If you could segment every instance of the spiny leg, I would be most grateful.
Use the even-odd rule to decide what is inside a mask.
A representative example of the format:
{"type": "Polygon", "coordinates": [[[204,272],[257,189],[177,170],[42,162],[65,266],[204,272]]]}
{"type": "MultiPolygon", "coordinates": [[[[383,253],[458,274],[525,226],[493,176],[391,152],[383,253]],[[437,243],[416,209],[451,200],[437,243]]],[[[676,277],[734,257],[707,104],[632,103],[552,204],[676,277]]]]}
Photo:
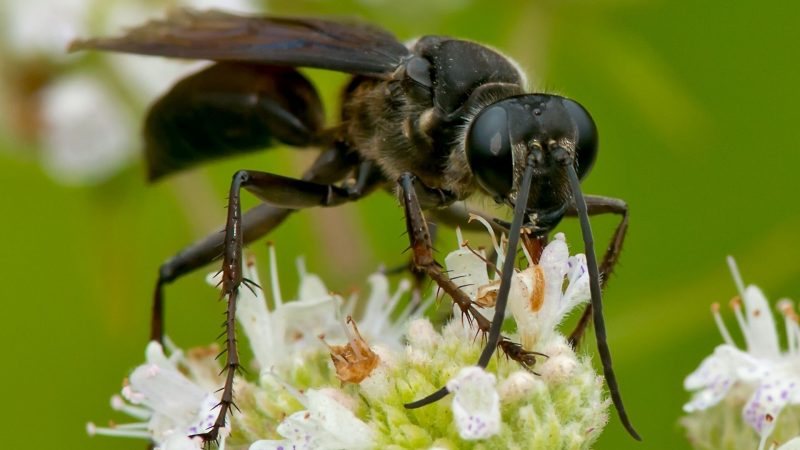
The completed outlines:
{"type": "MultiPolygon", "coordinates": [[[[587,213],[591,216],[609,213],[621,215],[621,221],[617,226],[604,255],[603,259],[599,267],[601,288],[605,289],[611,274],[620,256],[628,225],[629,214],[627,204],[621,199],[599,196],[586,196],[587,213]]],[[[588,304],[584,310],[575,328],[570,335],[568,341],[573,348],[577,348],[592,318],[592,305],[588,304]]],[[[570,216],[578,215],[574,207],[565,213],[570,216]]]]}
{"type": "MultiPolygon", "coordinates": [[[[224,240],[223,229],[212,233],[184,249],[161,265],[158,279],[156,283],[152,310],[150,340],[162,342],[164,334],[164,287],[180,277],[208,264],[220,256],[223,248],[224,240]]],[[[243,242],[246,244],[268,233],[279,225],[294,211],[265,204],[260,204],[247,211],[242,218],[243,242]]]]}
{"type": "Polygon", "coordinates": [[[207,442],[217,439],[220,428],[225,426],[227,414],[233,404],[233,383],[235,372],[240,367],[235,330],[236,300],[240,286],[245,281],[242,274],[243,263],[242,252],[244,241],[242,226],[241,201],[240,195],[243,188],[269,204],[289,209],[299,209],[316,206],[335,206],[358,198],[364,191],[355,192],[339,186],[295,179],[265,172],[240,170],[233,176],[228,201],[228,214],[225,231],[221,286],[223,296],[227,296],[227,305],[225,327],[226,347],[222,352],[227,356],[224,368],[227,373],[221,396],[219,413],[215,422],[209,431],[202,436],[207,442]]]}
{"type": "MultiPolygon", "coordinates": [[[[153,299],[150,340],[162,342],[164,333],[164,287],[177,279],[206,265],[221,256],[224,245],[224,229],[212,233],[182,250],[162,264],[159,270],[153,299]]],[[[321,153],[312,165],[304,174],[302,179],[319,183],[333,183],[343,178],[356,164],[347,148],[335,147],[321,153]]],[[[242,216],[243,243],[247,244],[267,234],[283,222],[294,210],[261,203],[248,211],[242,216]]],[[[374,177],[366,177],[362,186],[352,191],[351,196],[359,196],[377,182],[374,177]]],[[[358,179],[363,179],[359,174],[358,179]]]]}
{"type": "Polygon", "coordinates": [[[474,321],[481,332],[488,332],[491,324],[483,315],[478,312],[472,301],[444,272],[434,258],[430,232],[421,207],[416,188],[414,175],[407,173],[401,176],[399,181],[406,222],[406,226],[410,243],[410,249],[412,253],[412,261],[415,267],[429,276],[445,293],[449,295],[458,306],[467,320],[474,321]]]}
{"type": "MultiPolygon", "coordinates": [[[[431,238],[431,245],[435,244],[438,228],[442,224],[447,225],[454,228],[459,227],[464,230],[483,232],[485,231],[485,227],[477,221],[470,221],[471,215],[477,215],[484,216],[487,220],[492,225],[496,232],[500,233],[502,228],[492,223],[490,219],[485,217],[482,213],[470,208],[463,201],[459,201],[441,208],[430,209],[426,214],[435,221],[427,221],[431,238]]],[[[407,270],[411,272],[413,279],[413,291],[416,300],[421,296],[421,291],[427,276],[426,271],[417,269],[412,257],[407,265],[405,265],[390,269],[386,273],[399,273],[407,270]]]]}

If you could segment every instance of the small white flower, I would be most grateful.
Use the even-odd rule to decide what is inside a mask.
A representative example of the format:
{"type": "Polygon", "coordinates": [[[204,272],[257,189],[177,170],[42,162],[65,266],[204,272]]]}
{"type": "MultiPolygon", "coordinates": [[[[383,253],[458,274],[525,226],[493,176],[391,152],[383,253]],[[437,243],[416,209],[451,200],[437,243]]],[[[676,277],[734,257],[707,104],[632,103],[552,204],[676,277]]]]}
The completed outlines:
{"type": "Polygon", "coordinates": [[[764,294],[757,286],[751,285],[745,287],[734,261],[729,257],[728,261],[741,298],[732,300],[732,306],[747,347],[746,352],[737,348],[719,313],[719,307],[716,303],[711,309],[725,343],[717,347],[685,381],[684,386],[687,390],[694,391],[691,401],[684,405],[684,411],[691,413],[708,409],[718,404],[735,389],[752,392],[745,404],[742,412],[744,421],[752,427],[761,438],[759,449],[764,449],[768,438],[772,433],[781,412],[787,405],[800,403],[800,328],[790,300],[783,300],[778,303],[778,308],[784,314],[788,345],[785,351],[780,350],[775,322],[764,294]],[[744,302],[744,313],[740,304],[744,302]]]}
{"type": "Polygon", "coordinates": [[[501,424],[499,393],[495,390],[496,378],[494,374],[489,373],[477,366],[472,366],[461,369],[457,376],[447,382],[447,389],[453,394],[452,407],[455,421],[461,437],[466,440],[472,440],[485,439],[499,433],[501,424]]]}
{"type": "MultiPolygon", "coordinates": [[[[357,321],[361,332],[368,342],[379,342],[383,346],[395,351],[401,350],[404,346],[409,323],[424,316],[424,315],[435,299],[434,295],[429,296],[423,303],[417,305],[411,300],[397,315],[396,311],[399,303],[410,290],[410,282],[404,279],[400,281],[396,289],[392,294],[387,276],[379,271],[369,276],[370,294],[365,303],[366,307],[364,313],[360,315],[357,321]]],[[[347,303],[345,314],[349,316],[353,313],[358,302],[356,297],[352,297],[347,303]]]]}
{"type": "MultiPolygon", "coordinates": [[[[308,272],[302,259],[297,263],[300,280],[297,299],[284,302],[279,281],[277,260],[274,247],[270,245],[270,285],[274,307],[270,312],[261,284],[254,260],[249,259],[243,270],[243,277],[249,281],[240,287],[237,302],[237,317],[248,337],[259,367],[262,371],[281,366],[303,349],[319,349],[318,336],[324,336],[329,340],[346,339],[352,342],[352,337],[344,325],[344,318],[353,314],[359,299],[355,295],[345,302],[340,296],[330,292],[318,275],[308,272]]],[[[422,316],[434,300],[433,296],[416,308],[410,302],[396,318],[392,318],[400,301],[410,288],[410,283],[406,280],[401,281],[395,292],[391,294],[388,279],[383,273],[376,273],[369,276],[370,295],[366,302],[366,310],[358,320],[360,331],[367,341],[379,340],[382,345],[396,351],[403,348],[407,323],[422,316]]],[[[207,280],[210,285],[218,286],[222,276],[220,272],[209,274],[207,280]]]]}
{"type": "MultiPolygon", "coordinates": [[[[341,302],[341,298],[330,294],[316,276],[301,269],[301,285],[298,299],[284,303],[278,278],[277,261],[274,247],[270,246],[270,283],[274,309],[270,311],[267,302],[254,261],[249,259],[243,269],[243,276],[248,281],[239,288],[236,315],[251,345],[258,367],[263,371],[267,371],[274,367],[282,366],[299,351],[310,346],[315,349],[319,344],[317,336],[339,333],[340,326],[336,319],[338,306],[341,302]]],[[[213,273],[208,278],[208,282],[213,285],[219,285],[221,273],[213,273]]]]}
{"type": "Polygon", "coordinates": [[[528,371],[523,370],[519,370],[512,373],[505,379],[501,382],[498,388],[498,393],[502,402],[507,403],[514,402],[528,397],[533,391],[538,390],[545,389],[543,381],[528,371]]]}
{"type": "MultiPolygon", "coordinates": [[[[590,300],[589,277],[584,254],[570,256],[564,234],[558,232],[544,249],[536,265],[523,247],[529,264],[527,268],[512,275],[508,306],[516,322],[521,343],[525,349],[544,348],[560,337],[557,327],[574,308],[590,300]]],[[[479,304],[487,307],[483,313],[491,319],[493,308],[500,285],[500,276],[496,275],[494,281],[489,281],[484,257],[467,248],[459,233],[460,249],[450,253],[445,260],[451,275],[470,297],[479,304]]],[[[505,255],[488,223],[477,215],[472,218],[480,221],[489,230],[495,250],[498,255],[496,266],[502,267],[505,255]]]]}
{"type": "Polygon", "coordinates": [[[63,182],[72,183],[87,180],[98,180],[116,171],[130,160],[137,149],[134,143],[134,131],[130,128],[129,121],[125,108],[99,78],[85,74],[78,74],[60,78],[45,88],[40,94],[43,127],[40,134],[44,144],[43,165],[53,177],[63,182]]]}
{"type": "Polygon", "coordinates": [[[776,449],[774,444],[770,448],[770,450],[800,450],[800,436],[785,443],[776,449]]]}
{"type": "Polygon", "coordinates": [[[522,344],[527,347],[545,346],[558,334],[557,327],[574,307],[590,301],[589,277],[584,254],[570,256],[563,233],[557,233],[554,238],[544,249],[537,265],[532,264],[518,275],[515,284],[521,292],[509,297],[509,306],[517,324],[522,344]]]}
{"type": "Polygon", "coordinates": [[[202,438],[196,437],[192,438],[181,434],[173,433],[167,437],[163,443],[154,448],[154,450],[202,450],[203,446],[202,438]]]}
{"type": "Polygon", "coordinates": [[[351,410],[326,392],[315,389],[309,389],[303,395],[286,386],[307,409],[289,415],[277,428],[278,433],[286,439],[282,440],[260,440],[253,443],[248,449],[252,450],[356,450],[373,448],[375,442],[373,432],[368,425],[356,417],[351,410]]]}
{"type": "MultiPolygon", "coordinates": [[[[161,345],[153,341],[146,348],[146,363],[135,368],[129,379],[129,383],[121,389],[124,399],[117,396],[112,397],[112,408],[127,413],[143,422],[115,426],[111,428],[98,428],[91,424],[86,427],[90,435],[96,434],[143,438],[154,440],[163,450],[193,448],[194,439],[187,439],[206,432],[213,426],[218,414],[217,404],[220,402],[214,394],[198,384],[181,371],[181,367],[190,371],[180,351],[176,351],[168,358],[164,353],[161,345]]],[[[226,428],[221,433],[223,442],[228,433],[226,428]]]]}
{"type": "MultiPolygon", "coordinates": [[[[468,243],[463,239],[460,229],[456,229],[459,248],[449,253],[445,258],[445,264],[453,281],[461,287],[462,291],[475,301],[478,296],[478,288],[489,284],[490,280],[488,276],[485,258],[485,252],[479,251],[477,253],[468,247],[468,243]]],[[[496,246],[498,253],[498,259],[497,266],[502,267],[503,253],[499,246],[496,246]]],[[[492,240],[496,244],[495,236],[490,226],[486,223],[487,228],[491,234],[492,240]]]]}

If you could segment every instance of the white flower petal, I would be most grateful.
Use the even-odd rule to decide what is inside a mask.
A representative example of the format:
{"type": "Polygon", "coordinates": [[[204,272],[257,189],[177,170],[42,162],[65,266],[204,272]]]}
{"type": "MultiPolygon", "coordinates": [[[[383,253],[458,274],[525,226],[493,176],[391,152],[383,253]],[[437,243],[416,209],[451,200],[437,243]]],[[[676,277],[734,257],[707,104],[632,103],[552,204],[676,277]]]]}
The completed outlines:
{"type": "Polygon", "coordinates": [[[544,297],[542,306],[539,312],[539,316],[551,324],[552,328],[556,326],[560,320],[558,316],[563,292],[563,285],[564,279],[569,270],[569,251],[563,233],[558,233],[550,243],[543,250],[539,263],[544,275],[544,297]]]}
{"type": "Polygon", "coordinates": [[[715,350],[713,354],[704,359],[700,366],[685,379],[684,386],[686,390],[697,390],[693,396],[692,400],[684,405],[684,411],[689,412],[706,409],[718,403],[727,393],[733,385],[740,377],[740,371],[744,368],[752,368],[758,365],[758,361],[746,353],[728,345],[720,345],[715,350]]]}
{"type": "MultiPolygon", "coordinates": [[[[382,344],[395,350],[401,350],[404,346],[403,337],[406,333],[408,321],[422,316],[434,300],[433,295],[420,305],[410,302],[397,315],[396,310],[401,301],[411,288],[411,284],[406,280],[401,280],[393,294],[391,290],[388,278],[385,274],[378,272],[370,275],[368,279],[370,286],[370,294],[366,302],[366,309],[358,320],[360,331],[367,341],[381,340],[382,344]]],[[[351,315],[356,308],[357,296],[348,300],[347,314],[351,315]]]]}
{"type": "MultiPolygon", "coordinates": [[[[558,233],[552,241],[544,248],[539,263],[513,275],[509,299],[509,309],[514,316],[522,345],[527,349],[540,348],[558,334],[556,328],[568,313],[578,305],[585,303],[590,299],[589,284],[589,277],[584,255],[580,254],[570,257],[563,233],[558,233]]],[[[490,287],[483,286],[481,291],[485,291],[490,287]]]]}
{"type": "Polygon", "coordinates": [[[321,425],[323,429],[331,440],[330,444],[340,443],[341,447],[331,445],[327,447],[332,450],[336,448],[349,449],[371,448],[374,441],[373,433],[368,425],[359,419],[345,406],[339,403],[335,399],[321,391],[311,389],[305,394],[308,398],[309,409],[321,425]]]}
{"type": "Polygon", "coordinates": [[[298,450],[302,449],[311,448],[305,446],[293,444],[290,440],[259,440],[250,445],[249,450],[298,450]]]}
{"type": "Polygon", "coordinates": [[[472,440],[485,439],[499,433],[501,421],[498,392],[495,388],[496,377],[477,366],[472,366],[461,369],[457,376],[447,382],[447,389],[454,394],[452,405],[455,421],[461,437],[466,440],[472,440]]]}
{"type": "Polygon", "coordinates": [[[585,255],[579,254],[568,258],[568,265],[569,271],[567,275],[568,285],[563,294],[558,310],[559,322],[573,309],[580,304],[588,302],[591,298],[590,287],[590,280],[587,267],[585,255]]]}
{"type": "Polygon", "coordinates": [[[176,369],[176,364],[172,358],[168,358],[165,354],[162,345],[156,341],[149,341],[146,347],[145,354],[145,360],[148,364],[152,364],[168,370],[172,370],[176,369]]]}
{"type": "Polygon", "coordinates": [[[287,439],[283,440],[260,440],[250,446],[250,450],[287,450],[291,449],[340,450],[356,450],[374,448],[374,434],[367,424],[360,420],[346,407],[324,392],[314,389],[310,389],[304,394],[304,399],[308,406],[308,410],[299,411],[286,418],[277,428],[278,433],[287,439]]]}
{"type": "Polygon", "coordinates": [[[569,257],[569,253],[564,234],[558,232],[551,241],[544,249],[540,258],[539,264],[545,272],[546,276],[556,279],[563,279],[567,273],[569,269],[568,261],[569,257]]]}
{"type": "Polygon", "coordinates": [[[366,324],[371,323],[378,318],[386,314],[385,307],[390,297],[390,287],[388,278],[383,273],[373,273],[368,278],[368,283],[370,287],[370,294],[366,301],[366,310],[364,311],[363,318],[360,322],[366,324]]]}
{"type": "Polygon", "coordinates": [[[745,421],[755,429],[761,435],[769,435],[774,427],[775,422],[783,408],[790,402],[800,389],[800,380],[795,374],[778,371],[767,375],[749,399],[742,413],[745,421]]]}
{"type": "Polygon", "coordinates": [[[284,338],[287,343],[299,345],[317,345],[319,335],[324,335],[328,337],[341,335],[340,331],[341,327],[337,319],[337,310],[342,301],[339,297],[328,294],[326,297],[314,299],[300,300],[284,303],[282,307],[274,311],[275,321],[285,323],[285,333],[284,338]]]}
{"type": "Polygon", "coordinates": [[[284,359],[288,348],[283,343],[285,323],[272,318],[262,289],[256,286],[262,286],[258,272],[255,265],[248,261],[243,270],[243,276],[257,285],[252,287],[240,286],[237,301],[236,317],[247,336],[258,366],[263,369],[273,366],[284,359]]]}
{"type": "Polygon", "coordinates": [[[463,247],[451,252],[445,257],[445,264],[449,272],[449,275],[457,285],[462,286],[462,290],[473,300],[476,298],[478,287],[483,286],[490,282],[485,261],[480,258],[467,248],[463,247]]]}
{"type": "Polygon", "coordinates": [[[185,431],[189,436],[205,433],[213,427],[219,413],[219,400],[209,393],[204,399],[197,412],[195,419],[185,431]]]}
{"type": "Polygon", "coordinates": [[[762,291],[757,286],[751,285],[745,289],[743,301],[745,308],[750,339],[751,346],[748,350],[752,355],[765,358],[776,358],[780,356],[780,351],[778,340],[776,325],[769,305],[762,291]]]}
{"type": "Polygon", "coordinates": [[[123,395],[134,404],[142,404],[153,410],[157,414],[168,417],[177,423],[187,425],[191,423],[195,417],[200,406],[206,397],[206,392],[204,391],[178,371],[165,369],[153,364],[138,366],[130,376],[130,391],[123,391],[123,395]]]}
{"type": "Polygon", "coordinates": [[[317,274],[308,273],[305,266],[305,262],[303,258],[298,258],[297,262],[298,272],[300,275],[300,285],[298,293],[298,300],[313,300],[330,296],[330,292],[325,285],[321,278],[317,274]]]}
{"type": "Polygon", "coordinates": [[[796,438],[790,440],[785,443],[779,447],[778,448],[777,450],[800,450],[800,437],[796,437],[796,438]]]}
{"type": "Polygon", "coordinates": [[[202,439],[198,438],[191,438],[187,436],[176,433],[172,433],[159,445],[154,450],[198,450],[202,449],[202,439]]]}

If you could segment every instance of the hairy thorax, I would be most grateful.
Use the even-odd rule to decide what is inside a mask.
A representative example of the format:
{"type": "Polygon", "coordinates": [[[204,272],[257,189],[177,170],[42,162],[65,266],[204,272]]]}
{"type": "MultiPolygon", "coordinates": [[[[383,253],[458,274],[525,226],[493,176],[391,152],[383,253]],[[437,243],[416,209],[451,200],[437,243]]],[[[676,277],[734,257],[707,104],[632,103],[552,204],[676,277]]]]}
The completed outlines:
{"type": "Polygon", "coordinates": [[[469,196],[478,188],[468,164],[464,147],[466,132],[476,113],[493,102],[523,92],[524,78],[513,63],[493,50],[475,43],[436,36],[425,36],[410,46],[415,55],[407,60],[387,79],[355,76],[345,90],[342,115],[342,135],[348,146],[358,152],[362,159],[376,162],[389,182],[396,181],[405,171],[414,174],[419,182],[432,189],[447,191],[450,198],[463,199],[469,196]]]}
{"type": "MultiPolygon", "coordinates": [[[[356,78],[348,89],[343,108],[343,125],[348,143],[363,159],[375,161],[390,182],[398,179],[405,172],[413,173],[426,187],[450,191],[458,198],[466,198],[474,191],[475,186],[466,163],[462,165],[462,173],[449,173],[450,160],[458,150],[458,142],[440,142],[436,135],[436,113],[430,97],[413,98],[408,92],[408,80],[379,80],[364,78],[356,78]]],[[[419,88],[411,85],[412,90],[419,88]]]]}

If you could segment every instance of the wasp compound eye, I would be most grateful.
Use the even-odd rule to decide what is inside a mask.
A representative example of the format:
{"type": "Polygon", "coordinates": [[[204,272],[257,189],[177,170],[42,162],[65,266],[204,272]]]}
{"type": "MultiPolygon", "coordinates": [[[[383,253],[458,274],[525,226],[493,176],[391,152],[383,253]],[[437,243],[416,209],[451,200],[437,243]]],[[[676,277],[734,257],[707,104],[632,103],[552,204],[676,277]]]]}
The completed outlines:
{"type": "Polygon", "coordinates": [[[570,99],[564,98],[563,103],[570,116],[577,126],[578,132],[578,138],[576,146],[577,158],[577,170],[579,178],[582,179],[588,174],[596,159],[598,148],[598,132],[594,121],[586,109],[578,103],[570,99]]]}
{"type": "Polygon", "coordinates": [[[506,197],[512,189],[513,178],[512,155],[509,133],[508,114],[502,106],[492,106],[479,113],[469,128],[465,144],[468,162],[481,187],[496,199],[506,197]]]}

